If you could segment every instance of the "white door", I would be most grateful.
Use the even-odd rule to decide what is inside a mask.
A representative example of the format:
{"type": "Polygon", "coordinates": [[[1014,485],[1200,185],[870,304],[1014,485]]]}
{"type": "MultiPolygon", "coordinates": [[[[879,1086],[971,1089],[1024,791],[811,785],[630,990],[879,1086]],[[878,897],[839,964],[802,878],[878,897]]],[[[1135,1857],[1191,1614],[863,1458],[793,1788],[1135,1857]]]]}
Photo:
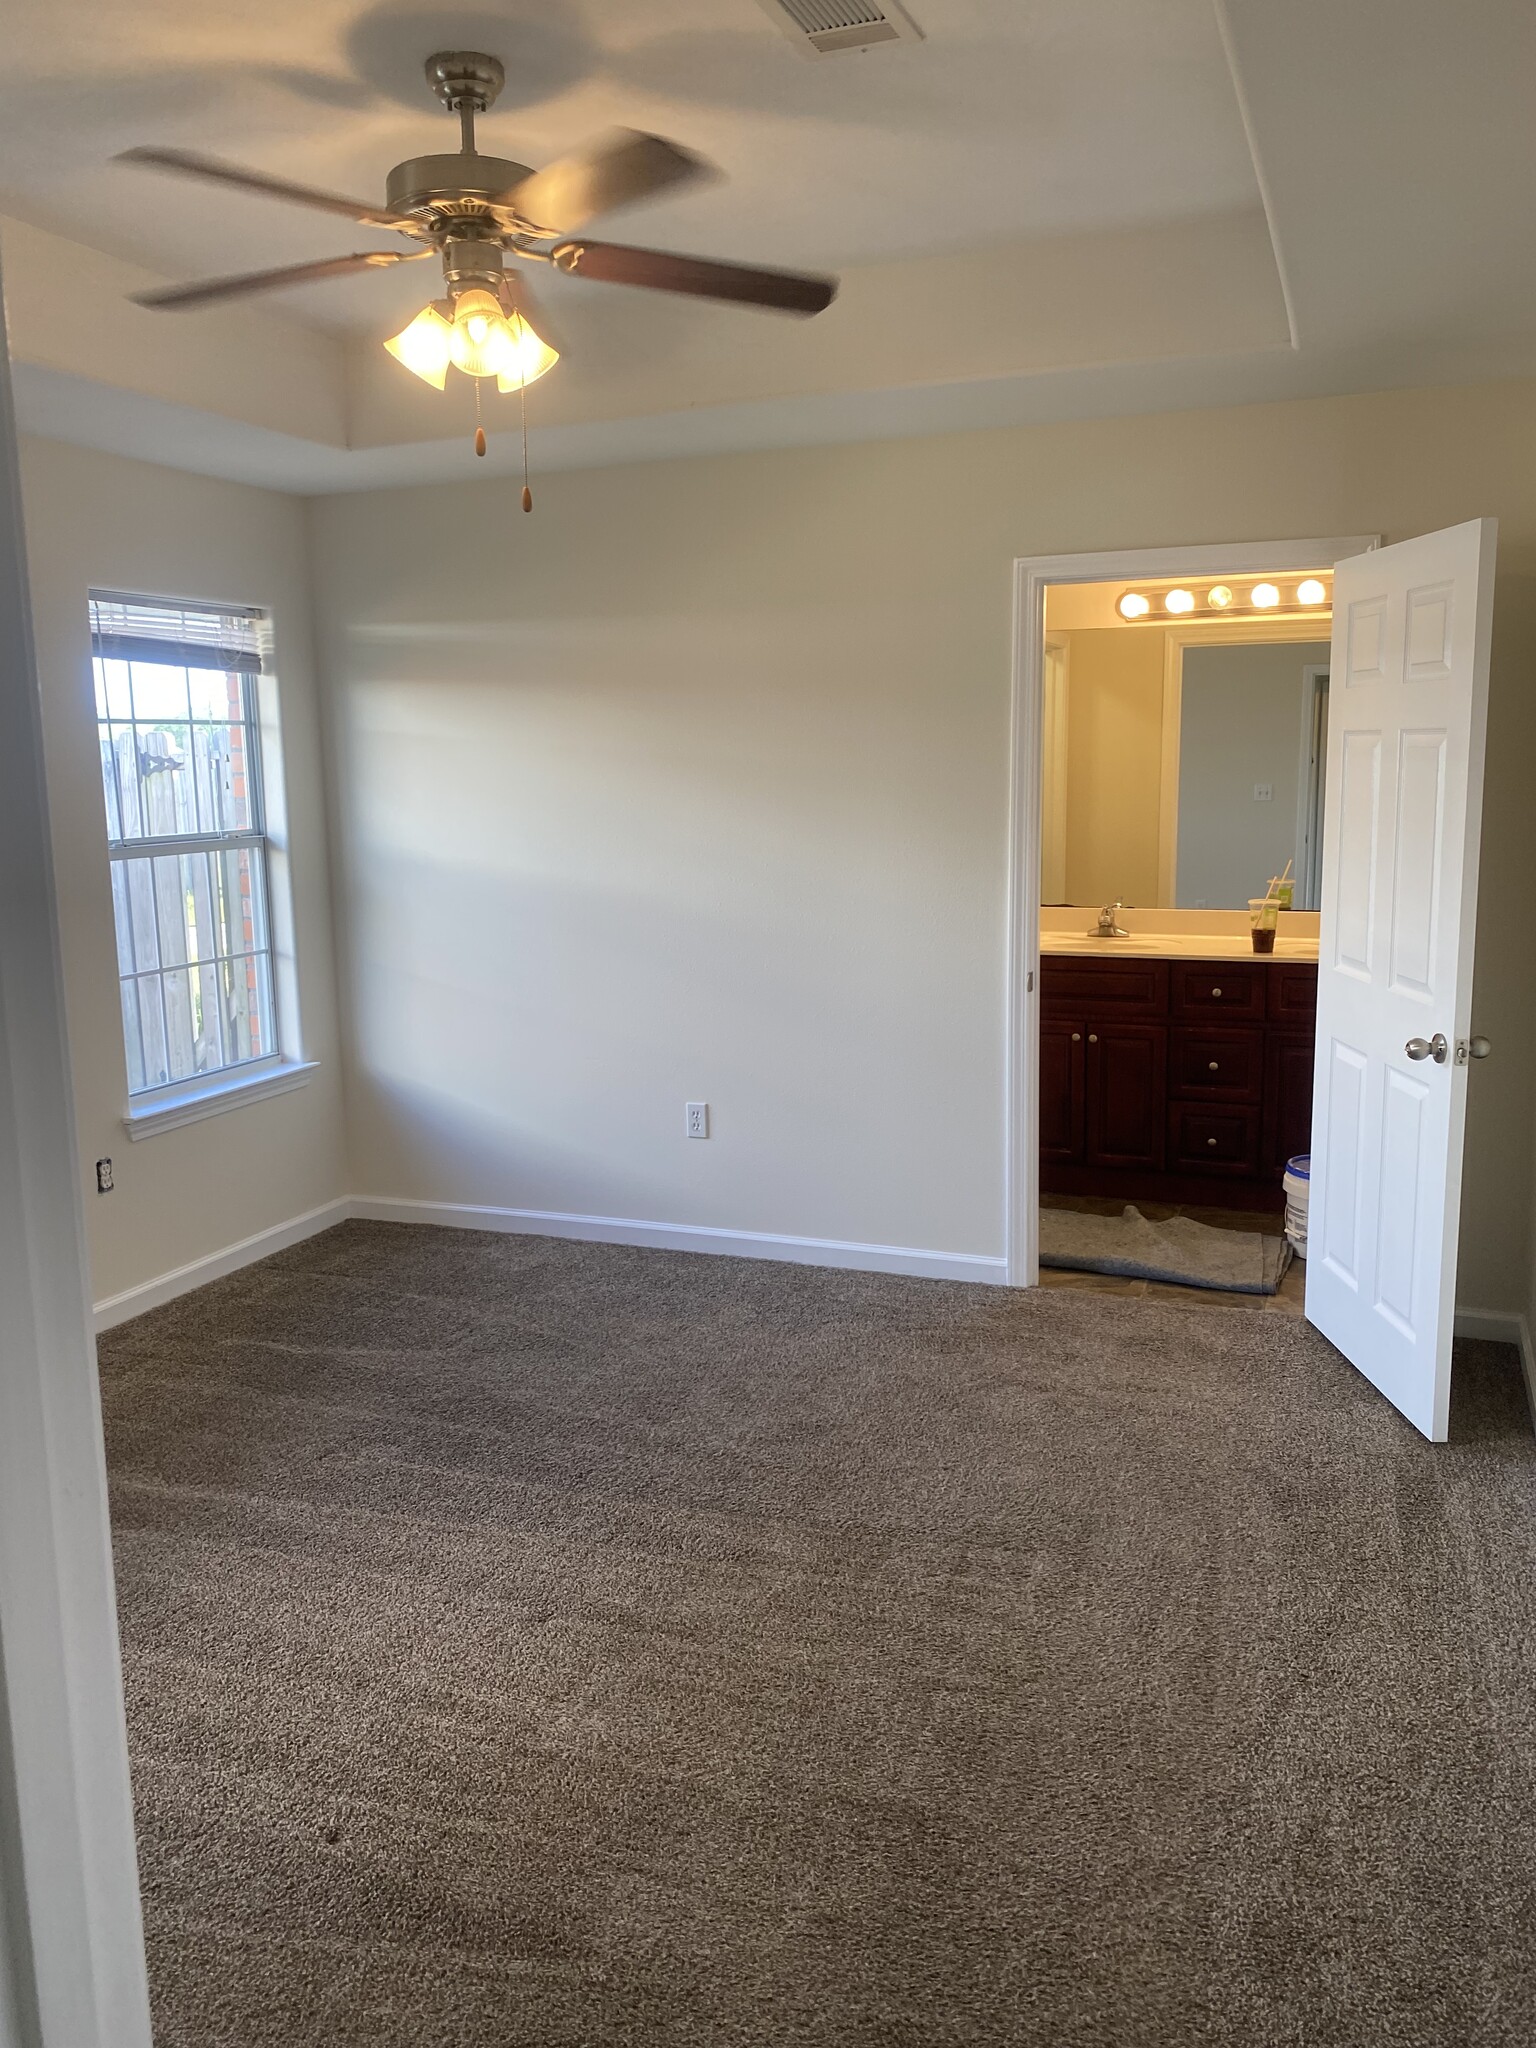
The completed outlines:
{"type": "Polygon", "coordinates": [[[1340,562],[1335,571],[1306,1309],[1308,1317],[1428,1438],[1447,1436],[1468,1056],[1486,1050],[1471,1038],[1471,994],[1496,522],[1484,519],[1340,562]]]}

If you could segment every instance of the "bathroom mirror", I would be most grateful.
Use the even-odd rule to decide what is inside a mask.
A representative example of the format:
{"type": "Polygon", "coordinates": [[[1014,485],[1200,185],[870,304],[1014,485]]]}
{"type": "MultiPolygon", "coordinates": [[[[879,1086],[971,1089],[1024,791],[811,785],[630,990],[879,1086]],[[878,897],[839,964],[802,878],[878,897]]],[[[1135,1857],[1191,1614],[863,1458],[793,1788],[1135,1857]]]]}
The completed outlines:
{"type": "Polygon", "coordinates": [[[1259,631],[1236,628],[1161,630],[1109,626],[1057,632],[1048,628],[1044,683],[1041,894],[1044,904],[1096,905],[1118,899],[1132,907],[1241,910],[1291,863],[1294,909],[1318,908],[1321,804],[1325,769],[1330,647],[1326,618],[1259,631]]]}

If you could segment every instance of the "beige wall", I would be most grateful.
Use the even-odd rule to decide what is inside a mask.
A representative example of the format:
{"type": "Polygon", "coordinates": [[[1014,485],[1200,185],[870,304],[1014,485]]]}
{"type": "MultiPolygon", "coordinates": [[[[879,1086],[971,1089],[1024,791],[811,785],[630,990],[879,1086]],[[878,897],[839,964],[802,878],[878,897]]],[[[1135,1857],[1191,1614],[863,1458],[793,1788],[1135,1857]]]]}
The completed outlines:
{"type": "Polygon", "coordinates": [[[346,1193],[325,828],[302,507],[295,499],[51,443],[23,443],[23,495],[40,675],[80,1159],[95,1299],[102,1301],[346,1193]],[[89,649],[87,591],[93,586],[263,605],[274,617],[300,990],[306,1051],[321,1069],[295,1092],[131,1143],[123,1125],[126,1079],[89,649]],[[94,1161],[103,1155],[114,1159],[116,1191],[104,1198],[94,1192],[94,1161]]]}
{"type": "Polygon", "coordinates": [[[353,1163],[359,1191],[1000,1254],[1006,828],[1012,560],[1018,555],[1381,530],[1390,539],[1491,512],[1502,519],[1477,1014],[1501,1054],[1473,1079],[1460,1299],[1479,1308],[1524,1307],[1529,1291],[1533,1109],[1528,1050],[1535,985],[1526,901],[1536,830],[1527,784],[1536,749],[1536,388],[1524,382],[632,467],[541,479],[531,519],[497,482],[327,499],[312,514],[334,751],[340,881],[351,945],[353,1163]],[[712,1101],[715,1136],[701,1145],[682,1136],[687,1098],[712,1101]]]}
{"type": "Polygon", "coordinates": [[[1067,826],[1067,892],[1072,904],[1103,904],[1118,899],[1131,906],[1158,904],[1159,817],[1165,635],[1123,628],[1078,630],[1061,636],[1068,648],[1067,826]]]}

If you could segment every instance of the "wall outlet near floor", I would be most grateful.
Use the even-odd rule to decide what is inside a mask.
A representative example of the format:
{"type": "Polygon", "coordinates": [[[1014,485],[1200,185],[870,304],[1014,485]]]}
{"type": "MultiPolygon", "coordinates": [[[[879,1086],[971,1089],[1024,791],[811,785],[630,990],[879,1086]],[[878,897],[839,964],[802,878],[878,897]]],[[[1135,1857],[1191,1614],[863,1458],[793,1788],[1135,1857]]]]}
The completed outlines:
{"type": "Polygon", "coordinates": [[[102,1195],[112,1192],[114,1188],[113,1168],[111,1158],[104,1158],[96,1161],[96,1178],[97,1192],[102,1195]]]}
{"type": "Polygon", "coordinates": [[[1253,799],[1257,802],[1269,802],[1273,800],[1274,792],[1273,785],[1269,783],[1256,783],[1253,787],[1253,799]]]}
{"type": "Polygon", "coordinates": [[[689,1139],[707,1139],[709,1135],[709,1105],[705,1102],[688,1102],[686,1106],[686,1132],[689,1139]]]}

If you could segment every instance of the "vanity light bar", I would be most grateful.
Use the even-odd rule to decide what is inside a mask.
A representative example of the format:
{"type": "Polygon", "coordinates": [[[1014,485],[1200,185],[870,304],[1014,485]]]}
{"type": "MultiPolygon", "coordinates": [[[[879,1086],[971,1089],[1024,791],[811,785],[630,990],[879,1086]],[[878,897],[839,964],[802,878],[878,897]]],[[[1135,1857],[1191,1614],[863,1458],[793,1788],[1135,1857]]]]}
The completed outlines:
{"type": "Polygon", "coordinates": [[[1171,619],[1207,617],[1234,618],[1303,617],[1326,610],[1331,604],[1331,577],[1325,574],[1280,582],[1264,578],[1240,581],[1174,585],[1164,590],[1143,591],[1128,588],[1116,601],[1116,611],[1124,623],[1166,623],[1171,619]]]}

